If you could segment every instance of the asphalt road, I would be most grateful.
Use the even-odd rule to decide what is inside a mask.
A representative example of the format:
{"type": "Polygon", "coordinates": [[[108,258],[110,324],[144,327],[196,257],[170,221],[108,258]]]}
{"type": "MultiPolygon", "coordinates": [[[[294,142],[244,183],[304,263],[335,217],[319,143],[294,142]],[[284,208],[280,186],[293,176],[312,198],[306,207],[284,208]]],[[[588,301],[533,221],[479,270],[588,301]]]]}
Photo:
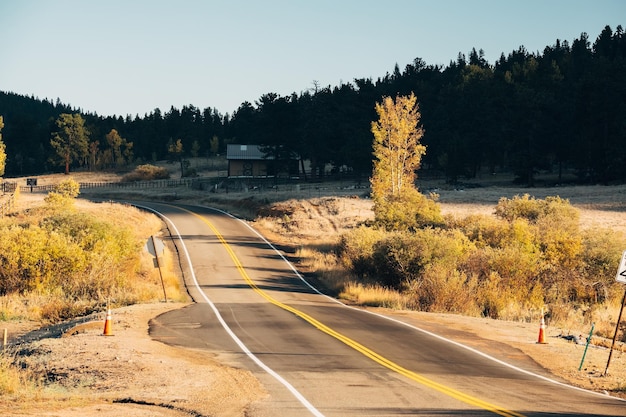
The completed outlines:
{"type": "Polygon", "coordinates": [[[542,417],[551,416],[626,416],[626,402],[566,386],[528,372],[524,372],[431,334],[390,319],[346,306],[315,291],[291,267],[279,253],[244,223],[216,210],[190,206],[141,203],[163,215],[168,223],[181,256],[186,284],[196,303],[186,308],[165,314],[152,321],[151,336],[166,343],[204,350],[227,365],[250,370],[263,383],[269,394],[268,398],[253,405],[246,414],[252,417],[273,416],[485,416],[489,415],[542,417]]]}

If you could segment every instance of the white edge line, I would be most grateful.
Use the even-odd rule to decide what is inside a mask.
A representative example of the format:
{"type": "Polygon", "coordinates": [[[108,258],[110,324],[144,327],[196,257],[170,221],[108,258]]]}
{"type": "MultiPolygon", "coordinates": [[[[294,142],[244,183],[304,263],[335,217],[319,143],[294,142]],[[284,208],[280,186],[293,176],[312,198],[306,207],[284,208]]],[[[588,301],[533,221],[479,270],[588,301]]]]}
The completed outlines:
{"type": "Polygon", "coordinates": [[[342,302],[337,299],[324,294],[307,281],[278,249],[247,222],[222,210],[215,208],[203,206],[205,208],[217,211],[233,218],[239,221],[247,227],[268,245],[288,264],[290,268],[300,280],[315,292],[347,308],[359,311],[379,317],[402,325],[462,348],[472,352],[478,355],[514,370],[530,376],[532,376],[557,385],[607,398],[615,399],[626,403],[626,399],[605,394],[570,385],[524,369],[503,361],[473,348],[442,336],[394,318],[378,313],[348,305],[342,302]]]}
{"type": "MultiPolygon", "coordinates": [[[[129,203],[134,206],[148,210],[158,215],[169,223],[176,233],[176,237],[180,242],[183,248],[190,270],[194,285],[208,305],[210,306],[222,326],[229,335],[248,357],[253,360],[256,364],[272,376],[290,391],[298,400],[305,407],[314,415],[320,417],[325,416],[318,410],[294,387],[280,375],[264,363],[250,351],[247,347],[234,333],[227,324],[215,306],[212,302],[201,289],[197,280],[195,274],[191,260],[185,244],[178,230],[172,221],[166,216],[153,208],[132,203],[129,203]]],[[[225,213],[238,220],[235,216],[225,213]]],[[[269,246],[276,250],[272,245],[269,246]]]]}

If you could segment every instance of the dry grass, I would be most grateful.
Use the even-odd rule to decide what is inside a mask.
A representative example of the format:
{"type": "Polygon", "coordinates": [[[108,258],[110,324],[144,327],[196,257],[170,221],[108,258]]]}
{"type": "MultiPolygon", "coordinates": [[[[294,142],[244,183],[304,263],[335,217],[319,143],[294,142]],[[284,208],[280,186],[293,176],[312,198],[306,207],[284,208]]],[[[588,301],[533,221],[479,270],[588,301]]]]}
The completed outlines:
{"type": "Polygon", "coordinates": [[[407,310],[409,303],[406,297],[396,291],[390,290],[377,285],[364,286],[362,283],[350,282],[343,286],[343,290],[340,292],[339,297],[349,303],[365,306],[370,306],[394,309],[395,310],[407,310]]]}
{"type": "Polygon", "coordinates": [[[41,388],[37,382],[35,376],[24,370],[17,368],[14,364],[15,360],[10,352],[0,352],[0,397],[9,397],[15,399],[19,398],[26,399],[40,394],[41,388]]]}

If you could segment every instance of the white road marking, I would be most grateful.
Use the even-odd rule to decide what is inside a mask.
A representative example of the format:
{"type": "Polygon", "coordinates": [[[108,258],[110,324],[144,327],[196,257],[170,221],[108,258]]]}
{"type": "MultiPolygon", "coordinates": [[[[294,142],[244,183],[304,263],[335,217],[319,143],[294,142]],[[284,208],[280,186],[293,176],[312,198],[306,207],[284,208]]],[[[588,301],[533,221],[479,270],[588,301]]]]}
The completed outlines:
{"type": "Polygon", "coordinates": [[[191,260],[188,251],[180,233],[173,222],[165,215],[152,208],[144,206],[136,205],[138,207],[154,212],[169,223],[175,232],[177,239],[180,241],[188,263],[193,281],[196,288],[206,302],[211,308],[222,326],[229,335],[246,355],[260,367],[273,377],[290,391],[303,406],[315,416],[321,417],[325,416],[318,410],[294,387],[278,373],[264,363],[250,351],[247,347],[235,334],[230,328],[222,317],[218,310],[212,302],[201,289],[197,280],[191,260]]]}

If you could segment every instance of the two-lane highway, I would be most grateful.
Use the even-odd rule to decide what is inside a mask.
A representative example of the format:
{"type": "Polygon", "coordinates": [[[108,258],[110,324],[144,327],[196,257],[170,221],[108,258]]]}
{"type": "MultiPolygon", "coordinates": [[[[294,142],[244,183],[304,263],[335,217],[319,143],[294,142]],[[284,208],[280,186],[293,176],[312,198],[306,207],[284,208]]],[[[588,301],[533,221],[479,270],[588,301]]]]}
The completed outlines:
{"type": "Polygon", "coordinates": [[[626,416],[626,402],[566,386],[505,364],[432,334],[388,318],[348,307],[319,293],[307,283],[275,249],[245,223],[216,210],[202,207],[143,203],[139,205],[159,213],[169,225],[182,258],[186,283],[196,304],[158,317],[151,328],[152,337],[167,343],[207,350],[228,365],[251,370],[264,385],[270,395],[268,399],[253,405],[248,411],[249,416],[395,416],[399,415],[440,416],[626,416]]]}

